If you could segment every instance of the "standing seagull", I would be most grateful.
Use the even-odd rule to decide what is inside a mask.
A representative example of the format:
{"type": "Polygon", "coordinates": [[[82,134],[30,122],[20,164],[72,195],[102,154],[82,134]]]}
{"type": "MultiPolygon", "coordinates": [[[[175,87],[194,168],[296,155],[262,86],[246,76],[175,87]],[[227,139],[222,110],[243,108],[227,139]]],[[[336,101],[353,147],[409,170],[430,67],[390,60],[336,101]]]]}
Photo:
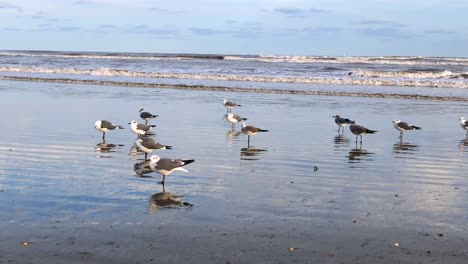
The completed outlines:
{"type": "Polygon", "coordinates": [[[338,115],[336,115],[332,117],[335,118],[335,123],[339,126],[338,133],[339,133],[341,128],[343,128],[343,134],[344,132],[344,127],[349,124],[350,124],[351,120],[347,118],[343,118],[338,115]]]}
{"type": "Polygon", "coordinates": [[[105,141],[105,133],[111,130],[120,129],[124,129],[124,127],[117,125],[115,125],[110,122],[106,120],[97,120],[95,123],[95,128],[100,131],[103,132],[102,138],[104,143],[105,141]]]}
{"type": "Polygon", "coordinates": [[[248,147],[250,147],[250,136],[256,135],[259,132],[267,132],[270,130],[266,130],[255,127],[254,126],[246,125],[246,123],[243,123],[242,125],[241,132],[248,135],[248,147]]]}
{"type": "Polygon", "coordinates": [[[172,159],[165,158],[161,159],[158,155],[152,155],[150,158],[150,168],[154,171],[163,175],[163,179],[161,183],[164,184],[165,180],[165,177],[170,174],[174,171],[180,171],[189,172],[185,169],[181,167],[184,166],[188,164],[192,163],[196,160],[190,159],[192,160],[172,159]]]}
{"type": "Polygon", "coordinates": [[[357,145],[358,136],[360,136],[360,142],[362,145],[362,135],[367,134],[372,134],[377,132],[379,131],[371,130],[359,125],[357,125],[355,121],[351,121],[350,124],[350,129],[353,134],[356,135],[356,143],[357,145]]]}
{"type": "Polygon", "coordinates": [[[225,99],[223,99],[223,105],[228,109],[226,110],[230,113],[232,109],[236,107],[240,106],[242,105],[232,102],[228,101],[225,99]]]}
{"type": "Polygon", "coordinates": [[[242,121],[246,121],[247,119],[248,118],[244,118],[238,115],[230,113],[228,113],[226,118],[232,125],[232,130],[234,130],[235,126],[235,124],[242,121]]]}
{"type": "Polygon", "coordinates": [[[151,128],[157,126],[155,125],[146,125],[137,123],[135,120],[132,120],[129,124],[132,131],[138,135],[148,135],[150,134],[150,130],[151,128]]]}
{"type": "Polygon", "coordinates": [[[465,130],[467,130],[467,134],[466,135],[468,139],[468,121],[464,119],[466,118],[465,117],[461,117],[459,120],[460,122],[460,126],[465,130]]]}
{"type": "Polygon", "coordinates": [[[415,126],[406,122],[403,122],[397,119],[392,122],[396,130],[400,131],[400,138],[403,137],[403,132],[407,130],[421,130],[421,127],[415,126]]]}
{"type": "Polygon", "coordinates": [[[145,162],[147,159],[147,154],[152,152],[153,150],[166,149],[172,149],[172,146],[163,145],[151,138],[144,137],[142,138],[138,138],[135,142],[139,149],[145,152],[145,162]]]}
{"type": "Polygon", "coordinates": [[[145,125],[147,125],[148,121],[151,119],[158,117],[160,115],[154,115],[149,112],[141,112],[145,110],[142,108],[138,111],[140,112],[140,116],[144,121],[145,119],[145,125]]]}

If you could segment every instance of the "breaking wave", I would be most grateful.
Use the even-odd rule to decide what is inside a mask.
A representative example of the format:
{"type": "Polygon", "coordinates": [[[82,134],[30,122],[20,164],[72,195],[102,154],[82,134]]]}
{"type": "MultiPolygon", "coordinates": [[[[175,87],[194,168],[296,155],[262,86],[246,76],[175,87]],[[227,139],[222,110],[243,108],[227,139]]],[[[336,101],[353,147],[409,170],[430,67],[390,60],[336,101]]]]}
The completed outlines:
{"type": "Polygon", "coordinates": [[[468,82],[465,81],[467,73],[454,73],[447,71],[441,73],[425,72],[390,72],[356,71],[348,74],[344,74],[340,77],[304,76],[269,76],[247,75],[213,74],[178,73],[146,72],[142,72],[116,69],[102,68],[84,69],[66,68],[26,67],[5,67],[0,67],[0,72],[7,73],[30,73],[58,75],[56,74],[76,75],[99,76],[131,77],[138,78],[179,79],[204,80],[231,81],[252,82],[281,83],[325,84],[346,85],[388,86],[427,87],[462,88],[464,89],[468,88],[468,82]]]}

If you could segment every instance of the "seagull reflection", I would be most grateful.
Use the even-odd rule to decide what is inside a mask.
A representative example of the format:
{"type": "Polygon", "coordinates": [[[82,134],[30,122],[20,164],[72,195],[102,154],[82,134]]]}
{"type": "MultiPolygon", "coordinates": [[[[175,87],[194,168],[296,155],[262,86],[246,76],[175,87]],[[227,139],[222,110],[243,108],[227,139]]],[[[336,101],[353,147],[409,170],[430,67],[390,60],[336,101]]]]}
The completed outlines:
{"type": "Polygon", "coordinates": [[[144,178],[153,178],[153,176],[149,176],[144,174],[149,174],[153,172],[151,169],[149,160],[138,163],[134,164],[134,165],[133,169],[137,175],[137,177],[144,178]]]}
{"type": "Polygon", "coordinates": [[[458,146],[460,151],[463,151],[468,152],[468,138],[464,139],[463,139],[459,141],[459,145],[458,146]]]}
{"type": "Polygon", "coordinates": [[[242,133],[239,131],[228,131],[226,134],[226,138],[233,139],[239,136],[242,133]]]}
{"type": "Polygon", "coordinates": [[[349,160],[348,163],[360,163],[362,159],[363,160],[372,160],[371,156],[372,157],[375,153],[369,152],[367,150],[360,148],[354,148],[356,149],[352,149],[349,151],[348,160],[349,160]]]}
{"type": "Polygon", "coordinates": [[[149,203],[149,208],[153,210],[155,210],[163,208],[170,208],[187,207],[191,207],[194,205],[187,202],[184,202],[180,200],[185,196],[181,196],[175,195],[165,191],[165,187],[163,183],[163,190],[162,192],[153,194],[150,198],[149,203]]]}
{"type": "Polygon", "coordinates": [[[341,147],[348,147],[349,145],[350,139],[346,137],[342,134],[338,134],[338,135],[334,137],[334,145],[335,149],[337,149],[341,147]]]}
{"type": "Polygon", "coordinates": [[[263,153],[267,151],[266,149],[257,149],[251,146],[247,148],[241,148],[241,153],[240,151],[241,156],[241,160],[259,160],[259,158],[254,158],[256,157],[263,153]]]}
{"type": "Polygon", "coordinates": [[[116,152],[116,150],[114,149],[124,146],[123,144],[114,144],[103,142],[101,143],[96,144],[95,150],[96,152],[107,153],[116,152]]]}
{"type": "Polygon", "coordinates": [[[408,143],[401,140],[400,140],[393,145],[393,153],[396,154],[413,154],[419,151],[419,146],[415,144],[408,143]]]}

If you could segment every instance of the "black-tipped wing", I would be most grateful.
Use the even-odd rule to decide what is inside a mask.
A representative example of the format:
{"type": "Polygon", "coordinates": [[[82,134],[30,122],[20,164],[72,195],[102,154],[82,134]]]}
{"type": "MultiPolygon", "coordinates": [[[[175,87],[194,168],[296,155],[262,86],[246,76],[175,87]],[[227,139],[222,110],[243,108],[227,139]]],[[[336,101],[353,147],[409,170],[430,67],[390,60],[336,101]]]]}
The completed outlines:
{"type": "Polygon", "coordinates": [[[196,160],[191,160],[173,159],[161,159],[157,162],[156,169],[161,170],[171,171],[176,168],[181,167],[194,162],[196,160]]]}
{"type": "Polygon", "coordinates": [[[370,130],[365,127],[364,127],[360,125],[351,125],[350,128],[351,132],[356,135],[358,135],[375,133],[378,132],[374,130],[370,130]]]}
{"type": "Polygon", "coordinates": [[[224,105],[227,107],[232,107],[241,106],[238,104],[233,102],[227,101],[224,105]]]}
{"type": "Polygon", "coordinates": [[[101,128],[106,128],[104,129],[112,130],[118,127],[114,125],[110,122],[106,120],[101,120],[101,128]]]}
{"type": "Polygon", "coordinates": [[[352,121],[351,120],[346,118],[338,117],[335,118],[335,123],[339,125],[348,124],[352,121]]]}
{"type": "Polygon", "coordinates": [[[154,125],[151,125],[137,124],[137,129],[139,130],[146,131],[150,130],[151,127],[154,127],[154,125]]]}
{"type": "Polygon", "coordinates": [[[142,112],[141,114],[140,112],[140,117],[143,119],[154,118],[158,116],[159,115],[154,115],[148,112],[142,112]]]}

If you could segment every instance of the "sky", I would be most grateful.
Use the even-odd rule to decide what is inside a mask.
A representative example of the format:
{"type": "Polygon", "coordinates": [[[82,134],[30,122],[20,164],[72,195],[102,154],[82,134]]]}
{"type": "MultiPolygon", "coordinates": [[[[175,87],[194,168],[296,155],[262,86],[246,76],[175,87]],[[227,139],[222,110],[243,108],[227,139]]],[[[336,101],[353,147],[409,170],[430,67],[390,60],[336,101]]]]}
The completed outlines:
{"type": "Polygon", "coordinates": [[[196,1],[176,0],[0,0],[0,50],[42,50],[177,53],[222,54],[297,55],[361,56],[429,56],[468,57],[468,0],[202,0],[196,1]]]}

